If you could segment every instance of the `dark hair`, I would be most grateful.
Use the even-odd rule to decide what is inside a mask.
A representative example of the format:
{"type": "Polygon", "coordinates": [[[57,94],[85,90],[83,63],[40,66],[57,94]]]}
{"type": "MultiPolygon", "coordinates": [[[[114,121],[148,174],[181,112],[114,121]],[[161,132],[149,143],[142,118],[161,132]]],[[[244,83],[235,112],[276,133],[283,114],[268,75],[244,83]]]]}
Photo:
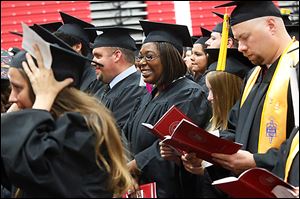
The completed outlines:
{"type": "Polygon", "coordinates": [[[158,50],[159,50],[161,62],[163,67],[163,72],[161,78],[157,81],[157,86],[166,86],[170,85],[173,81],[185,75],[187,71],[187,68],[185,63],[181,55],[177,49],[172,45],[166,42],[154,42],[158,50]]]}
{"type": "Polygon", "coordinates": [[[184,59],[186,56],[186,52],[188,51],[192,51],[192,47],[183,47],[183,51],[182,58],[184,59]]]}
{"type": "Polygon", "coordinates": [[[87,55],[91,54],[91,50],[89,46],[86,42],[79,38],[78,37],[63,33],[64,32],[56,32],[53,34],[65,42],[72,47],[73,46],[80,43],[82,44],[82,47],[81,52],[83,56],[89,56],[87,55]]]}
{"type": "Polygon", "coordinates": [[[9,98],[11,90],[10,85],[8,80],[2,80],[1,78],[1,113],[3,113],[7,111],[11,104],[8,100],[9,100],[9,98]]]}
{"type": "Polygon", "coordinates": [[[119,47],[112,47],[115,51],[116,49],[120,50],[124,55],[124,57],[127,62],[133,65],[135,62],[135,51],[134,51],[127,49],[119,47]]]}
{"type": "Polygon", "coordinates": [[[238,41],[232,37],[230,37],[227,39],[232,39],[233,43],[233,48],[238,48],[238,41]]]}

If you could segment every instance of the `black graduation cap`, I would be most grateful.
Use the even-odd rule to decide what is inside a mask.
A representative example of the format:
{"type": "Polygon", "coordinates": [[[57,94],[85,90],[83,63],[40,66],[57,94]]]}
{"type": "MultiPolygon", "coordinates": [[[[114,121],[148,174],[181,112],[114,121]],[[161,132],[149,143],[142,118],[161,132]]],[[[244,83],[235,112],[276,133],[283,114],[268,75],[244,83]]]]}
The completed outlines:
{"type": "MultiPolygon", "coordinates": [[[[86,63],[87,59],[77,53],[73,53],[73,52],[60,47],[54,44],[50,44],[50,48],[53,60],[51,67],[54,73],[56,80],[61,81],[69,77],[73,78],[74,82],[73,80],[72,86],[77,87],[75,88],[80,88],[81,77],[83,72],[84,66],[86,63]]],[[[27,53],[26,51],[22,50],[15,55],[10,63],[10,67],[23,68],[22,63],[22,62],[27,60],[26,59],[25,54],[27,53]]],[[[35,62],[36,63],[35,59],[33,58],[35,62]]]]}
{"type": "Polygon", "coordinates": [[[267,16],[272,16],[281,17],[280,11],[279,10],[274,4],[272,1],[234,1],[227,3],[214,7],[216,8],[223,7],[227,7],[236,5],[236,6],[233,10],[230,17],[230,22],[231,26],[235,25],[242,22],[256,18],[267,16]]]}
{"type": "MultiPolygon", "coordinates": [[[[50,43],[55,43],[64,48],[75,52],[72,48],[71,46],[70,46],[65,42],[56,36],[46,29],[40,25],[35,24],[29,27],[36,32],[42,39],[50,43]]],[[[21,33],[16,34],[18,32],[10,32],[17,35],[23,37],[23,34],[21,33]]],[[[15,52],[14,54],[16,54],[15,52]]],[[[19,50],[20,52],[20,49],[19,50]]]]}
{"type": "Polygon", "coordinates": [[[96,31],[90,31],[88,32],[84,30],[84,28],[95,27],[95,26],[89,23],[75,17],[67,14],[63,12],[59,12],[64,23],[57,31],[58,33],[61,32],[68,35],[74,36],[81,39],[87,43],[88,44],[91,42],[93,42],[97,35],[96,31]]]}
{"type": "Polygon", "coordinates": [[[138,56],[140,50],[142,45],[144,44],[140,41],[139,41],[135,43],[137,49],[135,51],[135,56],[138,56]]]}
{"type": "Polygon", "coordinates": [[[167,42],[173,45],[177,48],[180,53],[182,54],[183,50],[183,46],[186,47],[192,47],[193,43],[192,43],[190,34],[188,29],[186,25],[171,24],[155,22],[140,20],[140,23],[142,27],[146,37],[144,41],[144,43],[153,42],[167,42]]]}
{"type": "MultiPolygon", "coordinates": [[[[40,26],[35,24],[34,29],[44,40],[50,43],[50,49],[52,57],[52,63],[51,67],[53,70],[55,78],[59,81],[61,81],[71,76],[74,80],[72,86],[79,88],[80,86],[81,78],[86,62],[91,62],[93,61],[83,56],[76,52],[67,44],[53,34],[47,30],[40,26]]],[[[22,61],[26,61],[26,56],[25,58],[26,51],[23,50],[14,55],[10,63],[10,67],[22,68],[22,61]]]]}
{"type": "Polygon", "coordinates": [[[140,29],[129,28],[117,26],[113,27],[100,27],[86,28],[86,30],[94,31],[99,30],[97,31],[102,31],[103,33],[97,36],[93,43],[92,48],[103,47],[119,47],[135,51],[136,50],[137,50],[136,46],[135,41],[130,35],[130,33],[135,32],[142,32],[142,30],[140,29]]]}
{"type": "MultiPolygon", "coordinates": [[[[223,22],[220,23],[219,23],[213,28],[212,32],[215,32],[222,33],[223,26],[223,22]]],[[[228,36],[232,38],[234,38],[233,33],[231,27],[229,27],[229,31],[228,36]]],[[[224,18],[224,14],[222,14],[215,12],[211,12],[215,14],[222,19],[224,18]]]]}
{"type": "MultiPolygon", "coordinates": [[[[221,23],[219,23],[213,28],[212,32],[215,32],[222,33],[223,23],[222,21],[221,23]]],[[[232,38],[234,38],[233,33],[231,28],[229,28],[228,36],[232,38]]]]}
{"type": "Polygon", "coordinates": [[[140,50],[142,45],[144,44],[140,41],[139,41],[135,43],[136,45],[137,50],[140,50]]]}
{"type": "Polygon", "coordinates": [[[200,27],[201,33],[202,33],[202,37],[210,37],[211,35],[211,31],[203,27],[200,27]]]}
{"type": "MultiPolygon", "coordinates": [[[[46,29],[52,33],[56,31],[58,30],[56,29],[58,29],[64,24],[61,22],[53,22],[49,23],[41,24],[38,25],[46,29]]],[[[24,34],[14,31],[9,31],[9,33],[22,37],[23,35],[24,34]]],[[[31,28],[34,26],[28,26],[31,28]]]]}
{"type": "Polygon", "coordinates": [[[199,44],[206,45],[205,42],[210,38],[208,37],[201,37],[197,39],[194,43],[195,44],[199,44]]]}
{"type": "MultiPolygon", "coordinates": [[[[226,66],[224,71],[238,76],[242,78],[254,67],[255,67],[244,55],[235,48],[228,48],[227,51],[226,66]]],[[[211,63],[209,67],[208,71],[215,71],[217,67],[217,63],[219,54],[219,48],[208,48],[210,49],[206,49],[206,51],[209,55],[209,62],[211,63]]]]}
{"type": "Polygon", "coordinates": [[[193,43],[195,44],[200,43],[198,44],[206,45],[205,43],[210,37],[211,33],[212,32],[202,27],[200,27],[202,34],[202,36],[197,38],[193,43]]]}
{"type": "Polygon", "coordinates": [[[52,33],[58,30],[63,24],[62,22],[50,22],[52,23],[38,24],[38,25],[46,29],[52,33]]]}
{"type": "Polygon", "coordinates": [[[193,44],[201,37],[198,36],[192,36],[191,39],[193,44]]]}
{"type": "Polygon", "coordinates": [[[44,40],[50,43],[59,45],[59,46],[71,51],[75,52],[71,46],[70,46],[65,42],[61,39],[53,34],[49,31],[40,25],[35,24],[30,28],[32,29],[44,40]]]}

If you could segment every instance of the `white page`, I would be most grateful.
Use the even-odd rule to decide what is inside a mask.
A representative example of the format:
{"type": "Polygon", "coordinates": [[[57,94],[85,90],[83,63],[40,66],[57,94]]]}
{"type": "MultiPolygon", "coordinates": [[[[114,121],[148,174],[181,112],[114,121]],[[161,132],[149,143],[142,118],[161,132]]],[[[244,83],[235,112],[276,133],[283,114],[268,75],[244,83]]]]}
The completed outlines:
{"type": "Polygon", "coordinates": [[[155,127],[151,124],[147,123],[142,123],[142,125],[149,129],[153,129],[155,127]]]}
{"type": "Polygon", "coordinates": [[[44,64],[47,69],[50,69],[51,67],[52,61],[52,57],[50,49],[50,44],[41,38],[36,32],[29,28],[26,24],[22,22],[23,33],[22,48],[28,52],[35,58],[36,58],[36,55],[33,48],[33,44],[37,44],[39,48],[43,58],[44,64]]]}
{"type": "Polygon", "coordinates": [[[238,178],[231,176],[232,177],[228,177],[213,181],[212,184],[213,185],[221,184],[225,183],[234,182],[238,180],[238,178]]]}
{"type": "Polygon", "coordinates": [[[293,194],[293,191],[283,186],[279,185],[278,185],[276,186],[275,186],[271,192],[278,198],[297,198],[297,196],[294,192],[293,194]]]}

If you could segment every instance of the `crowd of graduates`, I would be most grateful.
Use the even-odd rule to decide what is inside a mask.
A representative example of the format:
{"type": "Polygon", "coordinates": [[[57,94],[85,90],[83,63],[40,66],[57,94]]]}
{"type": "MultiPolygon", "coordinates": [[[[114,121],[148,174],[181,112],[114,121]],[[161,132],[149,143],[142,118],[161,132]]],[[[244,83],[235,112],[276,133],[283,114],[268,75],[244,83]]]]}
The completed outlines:
{"type": "MultiPolygon", "coordinates": [[[[97,27],[61,11],[62,22],[47,24],[36,24],[29,27],[43,40],[49,43],[52,61],[50,70],[46,65],[46,55],[38,43],[32,43],[31,50],[14,48],[1,52],[1,197],[89,197],[94,198],[121,197],[127,192],[134,192],[140,185],[155,182],[157,198],[197,197],[201,198],[220,197],[230,197],[230,193],[226,193],[211,185],[213,181],[229,176],[238,176],[249,169],[257,167],[266,169],[296,188],[290,191],[299,198],[299,26],[290,22],[271,1],[235,1],[218,6],[220,7],[236,6],[231,13],[214,13],[224,20],[211,31],[201,27],[202,36],[194,39],[189,33],[187,26],[140,20],[141,29],[118,27],[97,27]],[[155,124],[173,105],[177,107],[198,126],[221,138],[242,144],[242,148],[235,154],[212,154],[214,164],[202,160],[191,151],[180,154],[172,147],[166,144],[141,123],[155,124]],[[141,45],[137,44],[130,34],[135,32],[143,32],[145,37],[141,45]]],[[[12,33],[22,37],[28,33],[23,28],[23,33],[12,33]]]]}

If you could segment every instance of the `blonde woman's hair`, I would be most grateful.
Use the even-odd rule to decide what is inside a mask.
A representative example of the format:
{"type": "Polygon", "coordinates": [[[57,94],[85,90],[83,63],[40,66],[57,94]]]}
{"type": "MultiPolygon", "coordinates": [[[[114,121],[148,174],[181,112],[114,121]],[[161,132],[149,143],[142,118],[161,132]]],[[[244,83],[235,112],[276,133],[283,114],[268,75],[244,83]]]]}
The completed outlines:
{"type": "MultiPolygon", "coordinates": [[[[95,160],[100,170],[101,169],[105,169],[111,178],[107,189],[112,191],[117,197],[127,192],[127,190],[133,186],[134,181],[127,167],[127,162],[128,160],[126,150],[121,140],[121,137],[114,118],[109,110],[96,98],[72,87],[66,87],[58,94],[54,102],[50,111],[54,118],[57,118],[66,112],[77,112],[81,113],[85,120],[89,129],[94,133],[96,138],[95,147],[95,160]],[[103,155],[100,150],[104,148],[107,149],[108,161],[103,155]]],[[[34,101],[35,97],[29,80],[23,69],[19,69],[19,70],[30,86],[29,93],[31,100],[34,101]]],[[[15,197],[19,197],[22,191],[18,187],[15,197]]]]}
{"type": "MultiPolygon", "coordinates": [[[[109,110],[96,98],[72,87],[66,87],[58,94],[50,111],[54,118],[57,118],[65,112],[77,112],[81,113],[85,120],[90,131],[94,133],[96,138],[95,147],[95,160],[100,170],[101,169],[105,169],[111,178],[107,189],[112,191],[115,196],[120,196],[128,191],[133,185],[134,181],[128,169],[127,165],[128,159],[126,150],[121,140],[121,137],[114,118],[109,110]],[[101,152],[105,147],[109,159],[107,160],[101,152]]],[[[30,97],[33,102],[35,98],[29,79],[23,69],[19,69],[19,70],[30,86],[30,97]]],[[[22,191],[18,188],[15,198],[19,196],[22,191]]]]}
{"type": "Polygon", "coordinates": [[[206,75],[207,80],[210,84],[213,95],[213,104],[212,102],[213,115],[211,119],[211,125],[210,130],[214,130],[216,129],[223,130],[227,130],[227,121],[229,112],[232,107],[241,96],[241,92],[242,80],[241,78],[235,75],[226,72],[218,71],[211,71],[206,75]]]}
{"type": "Polygon", "coordinates": [[[58,95],[52,107],[51,112],[55,116],[57,117],[65,112],[80,112],[83,116],[90,130],[95,133],[96,138],[95,151],[97,164],[102,170],[104,165],[104,167],[111,177],[110,189],[117,195],[125,193],[131,186],[133,181],[130,173],[127,167],[127,159],[124,146],[121,140],[120,134],[115,121],[110,111],[95,98],[83,92],[71,87],[66,87],[58,95]],[[108,161],[99,150],[104,148],[107,150],[109,159],[108,161]]]}

